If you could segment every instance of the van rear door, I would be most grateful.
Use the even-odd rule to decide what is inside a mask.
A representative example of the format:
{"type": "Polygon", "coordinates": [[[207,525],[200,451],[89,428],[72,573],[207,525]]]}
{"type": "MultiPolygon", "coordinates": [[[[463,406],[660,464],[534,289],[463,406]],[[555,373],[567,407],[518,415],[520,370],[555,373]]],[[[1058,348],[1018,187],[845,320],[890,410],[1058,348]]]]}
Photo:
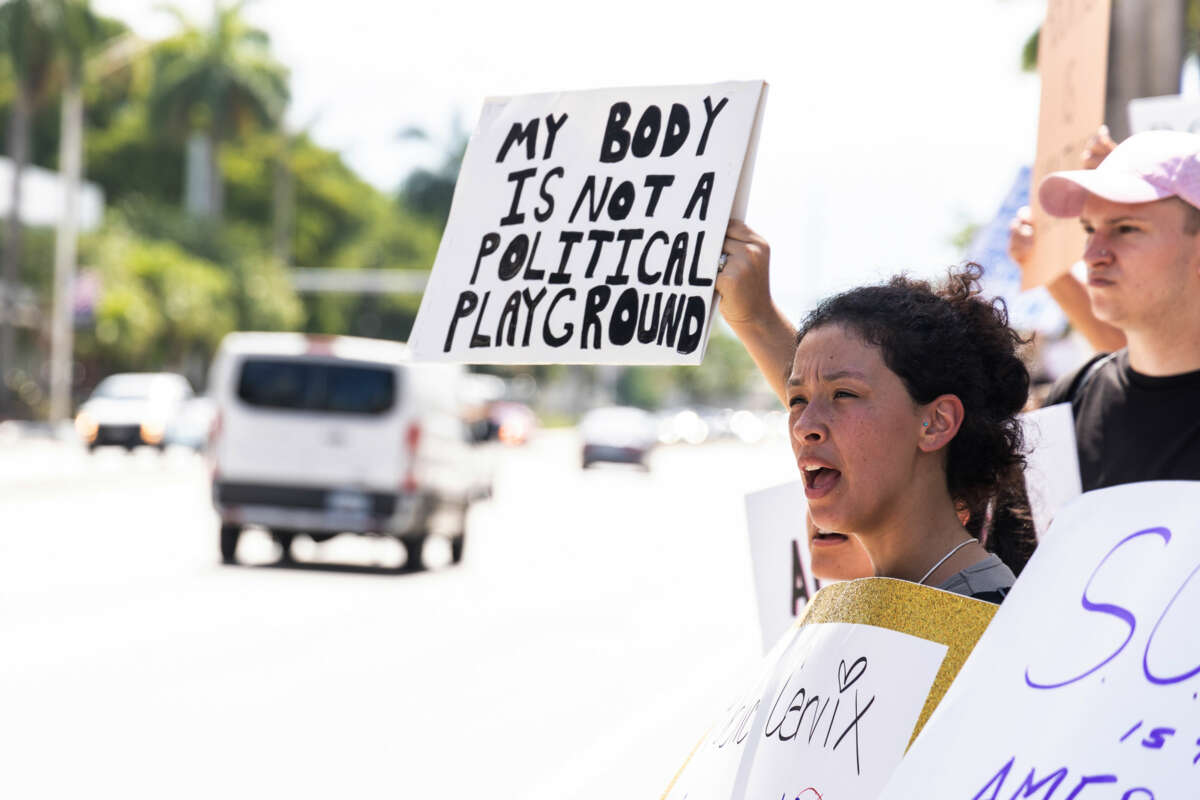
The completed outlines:
{"type": "Polygon", "coordinates": [[[219,462],[222,480],[303,486],[356,487],[373,491],[396,492],[405,466],[403,396],[405,390],[400,369],[394,365],[318,358],[277,356],[245,356],[235,366],[221,435],[219,462]]]}

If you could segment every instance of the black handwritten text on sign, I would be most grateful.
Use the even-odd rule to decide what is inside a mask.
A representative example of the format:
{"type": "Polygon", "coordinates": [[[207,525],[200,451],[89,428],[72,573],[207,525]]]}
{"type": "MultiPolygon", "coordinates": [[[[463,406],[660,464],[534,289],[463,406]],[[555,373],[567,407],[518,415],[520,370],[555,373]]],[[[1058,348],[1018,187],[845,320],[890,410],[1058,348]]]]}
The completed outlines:
{"type": "MultiPolygon", "coordinates": [[[[496,343],[528,347],[536,333],[551,349],[563,346],[575,336],[577,324],[567,317],[556,324],[555,312],[562,303],[574,303],[579,292],[570,285],[578,268],[590,280],[602,269],[604,284],[591,286],[585,293],[578,340],[582,349],[628,344],[634,339],[690,353],[699,345],[705,326],[706,303],[704,297],[658,288],[687,285],[709,287],[713,280],[698,275],[705,233],[640,227],[586,228],[583,223],[624,221],[640,200],[646,218],[654,218],[664,192],[674,187],[674,174],[648,174],[638,188],[631,179],[615,183],[612,176],[585,175],[576,192],[567,222],[580,228],[560,231],[549,260],[538,261],[542,231],[502,236],[503,227],[524,223],[528,212],[539,222],[546,222],[555,214],[557,197],[567,178],[564,166],[542,169],[536,166],[515,170],[507,176],[512,188],[510,208],[498,221],[498,229],[482,235],[469,283],[475,285],[482,268],[494,269],[500,281],[524,284],[508,293],[494,327],[481,329],[493,292],[465,289],[460,293],[445,338],[444,351],[450,352],[461,322],[472,321],[469,347],[489,347],[496,343]],[[531,181],[537,184],[537,198],[531,203],[525,187],[531,181]]],[[[625,126],[631,112],[629,103],[617,102],[611,107],[599,161],[611,163],[630,156],[640,159],[652,154],[662,132],[662,156],[677,154],[689,135],[690,118],[686,107],[674,103],[664,129],[660,108],[651,104],[631,133],[625,126]]],[[[526,159],[536,159],[540,118],[513,125],[500,148],[496,161],[503,162],[515,145],[524,143],[526,159]]],[[[706,221],[715,175],[706,171],[691,189],[682,218],[706,221]]],[[[711,127],[728,100],[705,98],[706,119],[695,154],[703,155],[711,127]]],[[[555,136],[568,121],[568,114],[545,117],[543,161],[551,159],[555,136]]]]}
{"type": "Polygon", "coordinates": [[[414,332],[418,354],[472,361],[622,363],[697,363],[707,336],[717,258],[757,112],[761,82],[713,86],[618,90],[528,96],[489,102],[467,152],[447,229],[414,332]]]}

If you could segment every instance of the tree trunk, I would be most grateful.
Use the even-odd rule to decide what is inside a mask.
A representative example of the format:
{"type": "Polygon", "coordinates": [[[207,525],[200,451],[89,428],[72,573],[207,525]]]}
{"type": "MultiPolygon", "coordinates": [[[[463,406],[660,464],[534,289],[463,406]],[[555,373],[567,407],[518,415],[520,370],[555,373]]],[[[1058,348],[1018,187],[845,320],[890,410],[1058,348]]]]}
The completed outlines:
{"type": "Polygon", "coordinates": [[[1114,139],[1119,142],[1130,135],[1128,116],[1128,102],[1135,98],[1177,94],[1180,90],[1180,78],[1186,53],[1186,0],[1112,0],[1106,99],[1106,122],[1114,139]]]}
{"type": "Polygon", "coordinates": [[[83,136],[83,103],[81,82],[74,78],[64,89],[62,100],[59,168],[63,194],[63,208],[56,234],[54,258],[54,296],[51,338],[51,364],[49,421],[53,423],[70,418],[72,404],[74,293],[76,265],[80,186],[82,178],[83,136]]]}
{"type": "Polygon", "coordinates": [[[15,325],[15,302],[20,273],[22,254],[23,225],[21,218],[23,172],[29,160],[29,150],[31,119],[31,100],[29,87],[22,81],[17,84],[12,106],[8,136],[8,155],[12,163],[12,182],[9,199],[10,203],[3,251],[2,282],[0,286],[0,415],[12,405],[7,380],[10,371],[15,368],[16,348],[15,325]]]}
{"type": "Polygon", "coordinates": [[[208,150],[211,145],[211,139],[204,133],[195,130],[187,140],[185,148],[184,179],[184,208],[191,215],[204,218],[211,215],[210,201],[211,193],[208,187],[210,176],[210,161],[208,150]]]}
{"type": "Polygon", "coordinates": [[[295,208],[295,184],[289,161],[290,151],[285,142],[283,153],[274,161],[273,202],[273,247],[275,256],[285,265],[291,265],[291,254],[292,228],[295,208]]]}
{"type": "Polygon", "coordinates": [[[223,182],[220,167],[219,156],[220,138],[212,132],[207,134],[208,141],[207,153],[209,158],[207,166],[209,195],[209,217],[218,220],[223,216],[223,182]]]}

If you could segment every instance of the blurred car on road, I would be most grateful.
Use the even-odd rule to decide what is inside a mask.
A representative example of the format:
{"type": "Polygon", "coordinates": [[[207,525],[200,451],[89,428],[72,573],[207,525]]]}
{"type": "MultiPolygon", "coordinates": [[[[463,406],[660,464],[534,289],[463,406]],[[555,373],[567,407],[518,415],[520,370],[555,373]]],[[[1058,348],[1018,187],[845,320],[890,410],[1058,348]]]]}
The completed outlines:
{"type": "Polygon", "coordinates": [[[637,407],[614,406],[594,409],[584,414],[579,424],[579,432],[583,443],[582,452],[582,465],[585,470],[596,462],[608,462],[634,464],[646,467],[645,458],[647,454],[658,441],[658,431],[654,418],[647,412],[637,407]]]}
{"type": "Polygon", "coordinates": [[[130,451],[141,444],[162,449],[166,447],[165,435],[168,428],[176,419],[185,405],[193,396],[193,390],[185,377],[172,373],[119,373],[107,377],[98,384],[89,398],[80,408],[75,420],[76,430],[91,451],[102,445],[119,445],[130,451]]]}
{"type": "Polygon", "coordinates": [[[537,427],[537,418],[534,412],[524,403],[512,401],[495,401],[488,405],[486,415],[487,432],[485,438],[497,440],[504,444],[517,445],[526,443],[537,427]]]}
{"type": "Polygon", "coordinates": [[[179,412],[167,426],[164,436],[164,441],[167,446],[176,446],[188,448],[201,453],[206,449],[216,413],[215,404],[209,397],[197,396],[186,401],[179,412]]]}
{"type": "Polygon", "coordinates": [[[423,544],[431,533],[449,538],[453,562],[462,559],[468,504],[488,495],[491,486],[485,460],[471,449],[471,434],[461,414],[462,366],[412,363],[406,346],[397,342],[351,337],[320,337],[291,333],[233,333],[224,337],[210,371],[209,390],[218,408],[208,453],[213,473],[213,501],[220,518],[220,551],[224,562],[235,562],[238,541],[245,525],[265,527],[289,559],[292,540],[301,533],[319,542],[342,533],[389,536],[403,542],[410,567],[420,566],[423,544]]]}

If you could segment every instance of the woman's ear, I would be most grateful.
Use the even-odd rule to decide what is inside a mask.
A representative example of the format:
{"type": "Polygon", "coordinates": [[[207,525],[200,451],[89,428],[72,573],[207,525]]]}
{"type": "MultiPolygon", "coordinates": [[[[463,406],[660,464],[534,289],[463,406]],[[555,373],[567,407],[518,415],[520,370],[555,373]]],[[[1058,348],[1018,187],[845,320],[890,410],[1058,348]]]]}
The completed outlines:
{"type": "Polygon", "coordinates": [[[962,402],[955,394],[944,394],[923,406],[921,415],[922,427],[918,445],[923,452],[934,452],[947,446],[957,433],[963,421],[964,411],[962,402]]]}

